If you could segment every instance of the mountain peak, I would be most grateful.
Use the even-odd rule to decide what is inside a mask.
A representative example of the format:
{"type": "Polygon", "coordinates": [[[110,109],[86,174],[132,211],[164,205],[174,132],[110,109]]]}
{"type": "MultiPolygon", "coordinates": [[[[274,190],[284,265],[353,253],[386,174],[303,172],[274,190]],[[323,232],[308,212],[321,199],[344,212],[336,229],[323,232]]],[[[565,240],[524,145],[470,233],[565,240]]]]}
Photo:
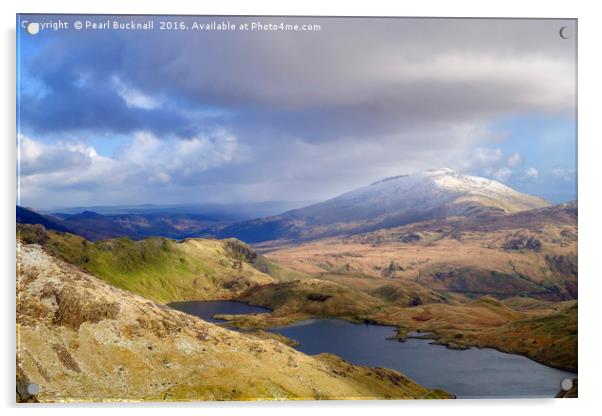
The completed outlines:
{"type": "Polygon", "coordinates": [[[295,240],[302,239],[313,239],[336,235],[357,233],[453,216],[465,216],[481,214],[500,214],[545,207],[549,205],[546,201],[517,191],[496,181],[485,178],[462,174],[450,168],[439,168],[386,178],[343,194],[324,202],[287,212],[277,216],[250,221],[225,227],[218,232],[219,237],[237,237],[252,243],[283,238],[295,240]]]}

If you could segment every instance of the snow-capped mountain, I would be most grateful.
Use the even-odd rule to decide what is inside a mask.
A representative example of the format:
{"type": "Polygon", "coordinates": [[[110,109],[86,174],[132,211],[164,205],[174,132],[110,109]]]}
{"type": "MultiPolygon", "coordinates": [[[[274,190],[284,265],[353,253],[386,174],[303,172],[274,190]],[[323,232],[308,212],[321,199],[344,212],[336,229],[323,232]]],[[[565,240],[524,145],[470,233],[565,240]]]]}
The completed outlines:
{"type": "Polygon", "coordinates": [[[466,214],[470,210],[483,208],[501,210],[507,213],[546,206],[549,204],[541,199],[520,193],[498,182],[484,178],[460,174],[449,168],[425,171],[409,175],[403,175],[384,179],[341,195],[325,202],[286,213],[297,218],[304,218],[323,224],[361,220],[373,220],[383,216],[398,215],[402,213],[421,215],[428,212],[439,211],[446,216],[466,214]]]}
{"type": "Polygon", "coordinates": [[[452,169],[444,168],[387,178],[343,194],[327,201],[287,212],[277,216],[235,224],[222,229],[216,234],[221,237],[237,237],[249,242],[258,242],[281,238],[292,239],[314,238],[340,234],[348,234],[401,225],[421,221],[452,216],[492,213],[510,213],[549,206],[545,200],[518,192],[498,182],[484,178],[460,174],[452,169]]]}

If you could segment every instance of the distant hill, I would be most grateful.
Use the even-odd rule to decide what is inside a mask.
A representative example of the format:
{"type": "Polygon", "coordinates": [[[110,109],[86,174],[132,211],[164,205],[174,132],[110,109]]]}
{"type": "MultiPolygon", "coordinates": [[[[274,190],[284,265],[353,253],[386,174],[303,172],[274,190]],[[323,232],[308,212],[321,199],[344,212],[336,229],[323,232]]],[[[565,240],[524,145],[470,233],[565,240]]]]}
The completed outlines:
{"type": "Polygon", "coordinates": [[[17,223],[24,224],[36,224],[43,225],[46,229],[76,234],[92,241],[121,237],[129,237],[137,240],[157,236],[179,239],[197,235],[211,227],[226,223],[223,218],[197,214],[163,213],[104,215],[87,210],[73,214],[61,213],[43,215],[30,209],[17,206],[17,223]]]}
{"type": "Polygon", "coordinates": [[[302,205],[302,202],[282,202],[280,201],[243,204],[156,205],[149,204],[130,206],[103,206],[64,208],[59,211],[38,212],[17,205],[17,223],[28,224],[39,224],[48,229],[64,232],[68,231],[92,241],[121,237],[129,237],[137,240],[157,236],[179,239],[197,236],[217,227],[222,227],[231,223],[280,213],[302,205]]]}
{"type": "Polygon", "coordinates": [[[23,224],[36,224],[43,225],[46,229],[58,231],[63,232],[67,232],[70,230],[68,228],[58,222],[51,219],[31,209],[23,207],[16,205],[16,222],[23,224]]]}
{"type": "Polygon", "coordinates": [[[90,206],[82,206],[58,208],[44,211],[43,214],[79,214],[86,211],[97,213],[105,216],[134,214],[141,215],[160,214],[164,215],[173,214],[181,214],[201,216],[216,221],[239,221],[274,215],[305,206],[311,203],[306,201],[266,201],[264,202],[230,203],[179,204],[165,205],[150,204],[106,206],[102,205],[90,206]]]}
{"type": "Polygon", "coordinates": [[[545,200],[518,192],[498,182],[484,178],[460,174],[453,170],[445,168],[388,178],[357,189],[321,203],[290,211],[280,215],[232,224],[214,229],[210,232],[218,238],[235,237],[250,243],[256,243],[279,239],[295,241],[308,240],[338,235],[352,234],[428,220],[453,216],[471,216],[485,214],[503,214],[544,207],[549,205],[545,200]]]}

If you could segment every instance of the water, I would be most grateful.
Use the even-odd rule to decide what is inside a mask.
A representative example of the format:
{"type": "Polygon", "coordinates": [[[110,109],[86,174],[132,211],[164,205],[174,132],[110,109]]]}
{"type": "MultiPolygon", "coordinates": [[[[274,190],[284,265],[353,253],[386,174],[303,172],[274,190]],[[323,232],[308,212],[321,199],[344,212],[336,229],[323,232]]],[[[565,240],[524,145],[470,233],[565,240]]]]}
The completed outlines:
{"type": "Polygon", "coordinates": [[[197,316],[209,322],[216,323],[225,321],[214,319],[213,315],[217,314],[243,314],[266,313],[272,312],[269,309],[250,305],[244,303],[233,301],[193,301],[191,302],[176,302],[169,304],[170,307],[192,315],[197,316]]]}
{"type": "MultiPolygon", "coordinates": [[[[430,388],[439,388],[463,398],[506,397],[554,397],[559,390],[561,381],[565,378],[575,378],[575,374],[546,366],[519,355],[503,353],[489,348],[482,349],[454,350],[442,346],[430,344],[431,340],[419,339],[410,339],[405,342],[385,339],[395,334],[392,327],[364,324],[355,324],[335,319],[313,319],[272,330],[300,342],[299,350],[308,354],[327,352],[335,354],[355,364],[396,369],[421,384],[430,388]]],[[[169,305],[175,308],[214,322],[211,316],[217,313],[264,313],[270,310],[230,301],[186,302],[169,305]]]]}

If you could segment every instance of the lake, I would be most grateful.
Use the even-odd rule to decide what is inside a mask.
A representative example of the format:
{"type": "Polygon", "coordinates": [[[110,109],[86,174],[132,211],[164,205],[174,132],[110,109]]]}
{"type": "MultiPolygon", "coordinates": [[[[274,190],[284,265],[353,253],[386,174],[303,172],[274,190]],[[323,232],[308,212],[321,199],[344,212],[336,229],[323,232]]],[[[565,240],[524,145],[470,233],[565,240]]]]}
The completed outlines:
{"type": "Polygon", "coordinates": [[[250,305],[240,302],[225,300],[221,300],[217,301],[203,301],[181,302],[175,302],[168,305],[173,308],[192,315],[197,316],[211,323],[225,322],[222,320],[214,319],[212,315],[219,314],[242,314],[265,313],[271,312],[269,309],[250,305]]]}
{"type": "MultiPolygon", "coordinates": [[[[440,388],[461,398],[554,397],[560,388],[560,382],[565,378],[575,378],[576,374],[545,366],[520,355],[503,353],[492,348],[459,350],[449,349],[443,346],[430,344],[431,340],[412,339],[402,342],[387,339],[395,334],[394,328],[369,324],[355,324],[335,319],[312,319],[271,330],[301,342],[297,349],[308,354],[333,353],[355,364],[396,369],[421,384],[430,388],[440,388]]],[[[231,301],[212,301],[208,302],[182,302],[170,304],[174,308],[212,322],[218,322],[211,315],[226,313],[230,314],[269,313],[267,309],[231,301]]]]}

